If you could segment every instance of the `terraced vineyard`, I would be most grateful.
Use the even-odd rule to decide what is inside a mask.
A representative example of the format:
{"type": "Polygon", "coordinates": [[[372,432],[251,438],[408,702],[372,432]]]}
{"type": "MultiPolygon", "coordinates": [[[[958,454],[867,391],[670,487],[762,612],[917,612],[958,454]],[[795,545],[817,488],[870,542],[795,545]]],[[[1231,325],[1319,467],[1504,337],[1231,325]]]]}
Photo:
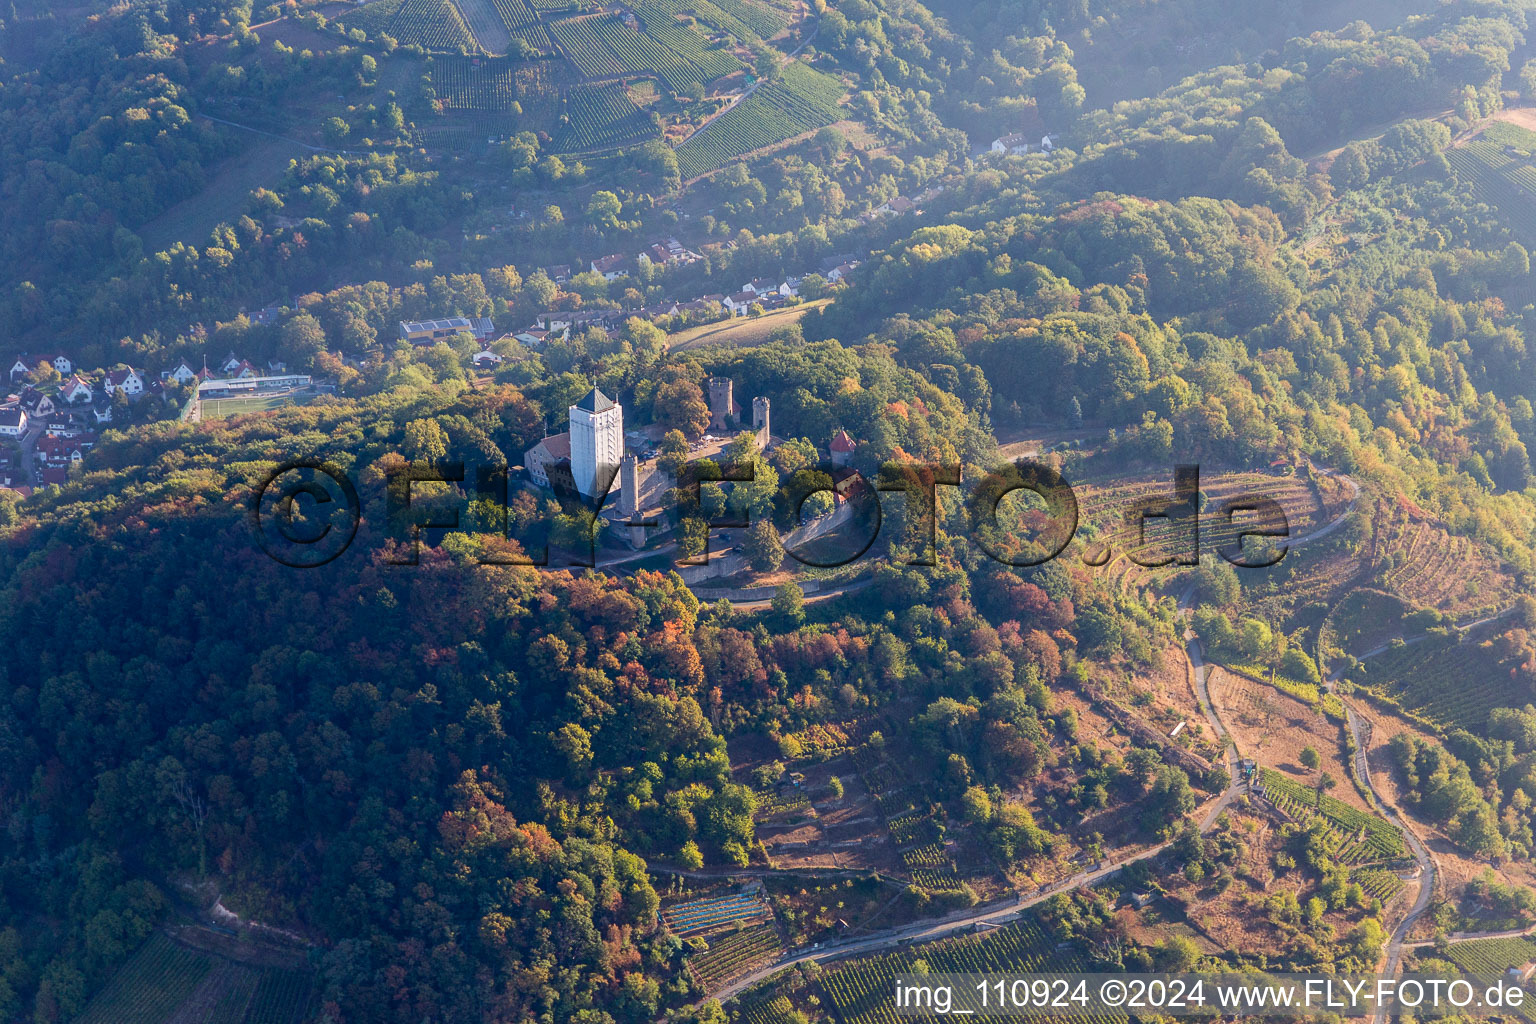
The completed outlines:
{"type": "Polygon", "coordinates": [[[1493,552],[1468,537],[1451,535],[1444,527],[1428,519],[1423,512],[1400,501],[1392,502],[1379,501],[1371,513],[1375,528],[1367,555],[1376,576],[1375,586],[1420,606],[1432,607],[1464,619],[1511,602],[1514,586],[1507,570],[1493,552]]]}
{"type": "Polygon", "coordinates": [[[429,74],[432,90],[445,109],[473,111],[507,111],[518,97],[517,66],[511,61],[444,56],[430,60],[429,74]]]}
{"type": "MultiPolygon", "coordinates": [[[[1080,955],[1071,950],[1060,950],[1032,918],[983,935],[965,936],[856,961],[828,971],[822,978],[822,986],[845,1024],[896,1024],[913,1018],[896,1014],[891,996],[896,978],[910,977],[915,960],[922,959],[933,973],[1082,972],[1090,969],[1080,955]]],[[[974,1014],[969,1020],[988,1019],[980,1013],[976,990],[960,987],[954,990],[953,1012],[974,1014]]],[[[1050,1019],[1089,1024],[1098,1021],[1125,1021],[1124,1016],[1095,1016],[1083,1013],[1068,1013],[1050,1019]]]]}
{"type": "Polygon", "coordinates": [[[1486,976],[1500,976],[1510,967],[1518,967],[1536,959],[1536,942],[1520,937],[1473,940],[1451,944],[1448,958],[1458,967],[1470,974],[1486,976]]]}
{"type": "Polygon", "coordinates": [[[794,1009],[793,1005],[787,997],[781,994],[764,999],[756,999],[738,1007],[733,1015],[733,1019],[744,1024],[789,1024],[794,1009]]]}
{"type": "Polygon", "coordinates": [[[344,14],[336,20],[348,28],[360,28],[371,36],[382,32],[391,36],[403,45],[417,45],[432,52],[470,52],[476,49],[475,39],[455,7],[449,0],[377,0],[358,9],[344,14]]]}
{"type": "Polygon", "coordinates": [[[707,82],[738,69],[741,65],[725,51],[705,49],[699,36],[673,22],[659,27],[659,35],[637,31],[617,15],[596,15],[556,22],[550,27],[567,56],[588,76],[599,77],[656,73],[673,91],[681,91],[691,84],[707,82]],[[670,45],[665,39],[671,39],[677,46],[670,45]]]}
{"type": "Polygon", "coordinates": [[[650,31],[662,21],[680,16],[692,16],[713,27],[741,39],[751,39],[755,36],[769,38],[791,24],[791,15],[784,7],[756,0],[635,0],[634,8],[650,31]]]}
{"type": "Polygon", "coordinates": [[[126,1021],[154,1022],[165,1019],[190,996],[213,966],[211,958],[176,944],[162,934],[156,933],[144,944],[89,1005],[79,1020],[81,1024],[119,1024],[126,1021]]]}
{"type": "Polygon", "coordinates": [[[1444,725],[1481,733],[1493,707],[1522,706],[1529,701],[1529,683],[1518,652],[1506,651],[1496,632],[1483,628],[1474,636],[1432,636],[1419,643],[1398,647],[1365,662],[1352,679],[1409,711],[1444,725]]]}
{"type": "Polygon", "coordinates": [[[1536,134],[1511,124],[1497,122],[1466,144],[1446,150],[1445,155],[1460,180],[1470,186],[1477,199],[1496,209],[1500,219],[1516,238],[1528,245],[1536,244],[1536,168],[1532,167],[1531,154],[1536,151],[1536,134]]]}
{"type": "Polygon", "coordinates": [[[900,856],[915,885],[928,890],[946,890],[958,888],[962,882],[949,851],[942,841],[935,815],[943,812],[927,801],[919,787],[901,784],[907,781],[898,768],[869,746],[854,750],[853,759],[896,846],[901,849],[900,856]]]}
{"type": "Polygon", "coordinates": [[[1338,862],[1347,865],[1398,860],[1407,855],[1401,831],[1385,820],[1325,795],[1319,803],[1313,790],[1270,768],[1262,768],[1260,774],[1260,787],[1271,802],[1292,817],[1304,822],[1322,819],[1334,837],[1328,853],[1338,862]]]}
{"type": "Polygon", "coordinates": [[[150,938],[92,1001],[77,1021],[81,1024],[154,1024],[175,1019],[210,1024],[296,1024],[306,1016],[313,989],[311,976],[301,971],[249,966],[181,946],[159,932],[150,938]]]}
{"type": "Polygon", "coordinates": [[[1392,871],[1376,868],[1367,868],[1351,872],[1351,881],[1360,884],[1366,894],[1379,900],[1385,904],[1403,890],[1405,883],[1392,871]]]}
{"type": "Polygon", "coordinates": [[[491,0],[497,13],[506,27],[510,31],[528,26],[538,22],[538,13],[521,0],[491,0]]]}
{"type": "Polygon", "coordinates": [[[578,86],[567,92],[560,130],[554,134],[553,147],[562,152],[582,152],[613,147],[653,136],[656,129],[649,116],[630,99],[626,88],[620,82],[578,86]]]}
{"type": "Polygon", "coordinates": [[[687,901],[662,910],[661,917],[671,931],[679,935],[686,935],[705,931],[736,922],[755,922],[767,919],[770,915],[759,894],[745,892],[687,901]]]}
{"type": "Polygon", "coordinates": [[[811,68],[798,61],[785,66],[781,79],[762,85],[755,92],[690,136],[678,149],[679,164],[684,178],[691,178],[708,172],[754,150],[774,145],[801,134],[832,123],[841,116],[840,103],[846,88],[840,80],[811,68]]]}
{"type": "Polygon", "coordinates": [[[783,948],[774,925],[769,923],[726,933],[711,941],[705,953],[692,956],[687,961],[687,969],[698,985],[707,991],[713,991],[746,973],[778,959],[783,948]]]}

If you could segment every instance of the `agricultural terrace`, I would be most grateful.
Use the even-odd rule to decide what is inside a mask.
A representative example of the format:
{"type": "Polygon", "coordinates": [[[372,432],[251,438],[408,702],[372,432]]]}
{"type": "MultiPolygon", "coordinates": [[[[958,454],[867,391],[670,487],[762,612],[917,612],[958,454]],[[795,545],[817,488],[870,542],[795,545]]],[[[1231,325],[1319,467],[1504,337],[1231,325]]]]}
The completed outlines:
{"type": "Polygon", "coordinates": [[[1531,702],[1533,671],[1536,666],[1536,655],[1527,632],[1505,620],[1465,633],[1435,632],[1419,642],[1397,646],[1367,661],[1350,674],[1351,681],[1408,712],[1446,728],[1464,728],[1478,735],[1484,732],[1489,714],[1495,707],[1519,707],[1531,702]]]}
{"type": "Polygon", "coordinates": [[[656,127],[650,116],[633,102],[625,86],[619,82],[576,86],[566,93],[559,131],[554,134],[553,147],[562,152],[575,153],[611,148],[655,135],[656,127]]]}
{"type": "Polygon", "coordinates": [[[1328,852],[1333,859],[1346,866],[1399,861],[1408,855],[1401,831],[1388,821],[1358,807],[1329,795],[1318,796],[1316,790],[1284,773],[1266,767],[1260,769],[1259,788],[1274,805],[1291,817],[1303,823],[1320,820],[1326,824],[1331,836],[1328,852]]]}
{"type": "Polygon", "coordinates": [[[430,52],[470,52],[476,49],[475,39],[455,6],[447,0],[376,0],[354,11],[346,13],[336,20],[348,28],[359,28],[371,36],[381,33],[391,36],[402,45],[417,45],[430,52]]]}
{"type": "Polygon", "coordinates": [[[305,1017],[312,994],[312,976],[299,971],[249,966],[181,946],[158,932],[138,950],[77,1019],[80,1024],[157,1024],[164,1021],[196,1021],[200,1024],[296,1024],[305,1017]]]}
{"type": "MultiPolygon", "coordinates": [[[[910,1018],[896,1014],[891,996],[895,979],[909,977],[919,959],[934,973],[1078,972],[1091,969],[1073,949],[1056,949],[1056,944],[1033,918],[1028,917],[1015,924],[983,934],[954,938],[856,961],[828,971],[822,978],[822,987],[845,1024],[894,1024],[910,1018]]],[[[978,1014],[976,990],[963,988],[955,990],[953,1012],[978,1014]]],[[[1124,1017],[1071,1014],[1073,1024],[1092,1024],[1097,1021],[1124,1021],[1124,1017]]]]}
{"type": "Polygon", "coordinates": [[[660,915],[668,928],[676,934],[684,936],[700,933],[740,922],[756,923],[769,918],[770,912],[759,891],[742,892],[691,900],[663,909],[660,915]]]}
{"type": "Polygon", "coordinates": [[[1340,748],[1341,725],[1328,719],[1319,706],[1304,701],[1273,686],[1217,665],[1210,665],[1207,675],[1212,704],[1221,720],[1231,734],[1241,755],[1284,771],[1310,784],[1312,773],[1302,765],[1302,751],[1310,745],[1322,756],[1322,770],[1334,774],[1338,795],[1363,809],[1367,806],[1348,784],[1345,761],[1340,748]]]}
{"type": "Polygon", "coordinates": [[[1457,967],[1470,974],[1484,976],[1498,976],[1511,967],[1520,967],[1536,959],[1536,943],[1524,937],[1511,937],[1474,940],[1450,944],[1448,957],[1457,967]]]}
{"type": "Polygon", "coordinates": [[[606,13],[553,22],[549,28],[565,54],[588,77],[599,78],[627,75],[654,74],[660,77],[673,92],[681,92],[694,83],[702,84],[740,69],[740,63],[726,51],[705,49],[701,37],[673,22],[660,27],[670,43],[648,32],[636,31],[620,16],[606,13]]]}
{"type": "MultiPolygon", "coordinates": [[[[1133,514],[1147,504],[1167,501],[1173,494],[1172,473],[1151,479],[1144,475],[1103,480],[1072,480],[1079,504],[1079,532],[1083,556],[1092,563],[1130,553],[1146,562],[1169,557],[1178,551],[1182,537],[1166,519],[1146,519],[1144,528],[1139,530],[1133,514]]],[[[1230,502],[1266,497],[1277,503],[1284,512],[1290,536],[1299,537],[1329,521],[1343,506],[1324,505],[1312,483],[1303,474],[1273,474],[1251,472],[1201,473],[1200,547],[1203,554],[1233,543],[1236,537],[1257,524],[1257,517],[1239,512],[1229,520],[1225,512],[1230,502]]],[[[1131,562],[1126,572],[1141,568],[1131,562]]]]}
{"type": "Polygon", "coordinates": [[[686,960],[686,969],[697,985],[707,992],[717,990],[739,977],[777,960],[784,949],[772,922],[719,933],[708,940],[706,952],[693,954],[686,960]]]}
{"type": "Polygon", "coordinates": [[[1461,182],[1469,186],[1476,198],[1497,210],[1502,224],[1528,245],[1536,244],[1536,148],[1536,133],[1507,122],[1494,121],[1470,141],[1446,151],[1445,156],[1461,182]]]}
{"type": "Polygon", "coordinates": [[[571,67],[563,61],[515,61],[501,59],[442,55],[429,60],[430,87],[441,116],[432,121],[426,131],[440,134],[457,132],[472,141],[510,135],[522,130],[545,130],[552,136],[551,149],[563,152],[588,152],[642,140],[656,133],[651,118],[630,99],[622,83],[580,85],[571,67]]]}
{"type": "Polygon", "coordinates": [[[840,104],[847,89],[839,79],[811,68],[799,61],[792,61],[783,69],[780,79],[763,84],[754,92],[695,132],[677,149],[679,164],[683,178],[692,178],[712,171],[752,151],[774,145],[834,122],[841,117],[840,104]]]}
{"type": "Polygon", "coordinates": [[[961,879],[955,863],[943,839],[942,809],[926,800],[921,786],[906,785],[911,775],[900,770],[880,751],[865,745],[854,752],[854,760],[862,779],[872,795],[893,842],[899,850],[903,865],[917,887],[931,891],[955,890],[961,886],[961,879]]]}
{"type": "Polygon", "coordinates": [[[1415,606],[1431,607],[1460,619],[1470,618],[1511,602],[1515,584],[1507,568],[1488,546],[1465,536],[1453,535],[1408,502],[1380,500],[1371,511],[1371,536],[1363,554],[1372,576],[1371,586],[1398,595],[1415,606]]]}
{"type": "Polygon", "coordinates": [[[1418,630],[1411,630],[1403,621],[1414,610],[1398,596],[1364,588],[1351,591],[1330,611],[1321,630],[1320,645],[1328,659],[1340,652],[1357,658],[1418,630]]]}

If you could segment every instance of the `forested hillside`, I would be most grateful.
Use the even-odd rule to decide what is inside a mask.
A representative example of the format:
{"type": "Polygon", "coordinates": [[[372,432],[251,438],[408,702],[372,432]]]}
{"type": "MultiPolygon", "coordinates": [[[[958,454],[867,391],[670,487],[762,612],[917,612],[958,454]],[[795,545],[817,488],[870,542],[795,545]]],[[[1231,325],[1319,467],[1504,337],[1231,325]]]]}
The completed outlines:
{"type": "Polygon", "coordinates": [[[1450,934],[1500,935],[1536,924],[1535,410],[1536,304],[1528,249],[1536,243],[1536,55],[1526,0],[1326,4],[713,0],[235,5],[147,0],[66,9],[17,0],[0,25],[0,597],[0,1023],[135,1020],[837,1024],[888,1019],[874,994],[897,972],[946,969],[1371,971],[1514,956],[1526,947],[1453,946],[1450,934]],[[302,570],[262,552],[258,493],[275,465],[322,461],[357,485],[357,534],[333,562],[302,570]],[[622,407],[614,441],[646,481],[643,542],[563,492],[578,412],[622,407]],[[800,557],[781,537],[843,529],[858,513],[879,533],[836,565],[800,557]],[[1061,510],[1007,488],[1034,472],[1071,484],[1076,521],[1042,563],[1061,510]],[[1193,548],[1158,511],[1192,463],[1193,548]],[[1280,508],[1288,534],[1241,542],[1240,512],[1280,508]]]}

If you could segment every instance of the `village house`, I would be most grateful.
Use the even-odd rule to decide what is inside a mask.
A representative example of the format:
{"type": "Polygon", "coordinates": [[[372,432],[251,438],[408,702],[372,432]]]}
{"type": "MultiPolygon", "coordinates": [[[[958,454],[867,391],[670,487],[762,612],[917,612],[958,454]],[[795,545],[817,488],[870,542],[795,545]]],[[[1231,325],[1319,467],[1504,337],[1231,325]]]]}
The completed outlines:
{"type": "Polygon", "coordinates": [[[50,432],[44,434],[37,444],[35,457],[49,468],[65,468],[82,461],[84,453],[93,447],[97,439],[95,433],[83,432],[70,436],[50,432]]]}
{"type": "Polygon", "coordinates": [[[744,290],[735,294],[724,298],[723,304],[729,311],[732,318],[747,315],[752,304],[759,301],[757,294],[749,290],[744,290]]]}
{"type": "Polygon", "coordinates": [[[60,397],[68,404],[74,405],[91,402],[95,396],[95,391],[89,382],[79,375],[74,373],[61,386],[59,390],[60,397]]]}
{"type": "Polygon", "coordinates": [[[881,216],[900,216],[914,212],[917,208],[915,203],[905,197],[897,196],[873,209],[873,214],[881,216]]]}
{"type": "Polygon", "coordinates": [[[993,140],[990,148],[992,153],[1005,153],[1011,155],[1023,155],[1028,153],[1030,149],[1027,137],[1022,132],[1011,132],[993,140]]]}
{"type": "Polygon", "coordinates": [[[601,276],[608,282],[630,275],[634,269],[632,260],[624,254],[611,254],[590,262],[590,271],[601,276]]]}
{"type": "Polygon", "coordinates": [[[56,405],[52,397],[32,386],[28,386],[21,393],[19,397],[19,404],[31,417],[46,417],[56,411],[56,405]]]}
{"type": "Polygon", "coordinates": [[[144,392],[145,386],[143,379],[133,368],[125,366],[111,371],[107,375],[103,384],[104,391],[109,395],[115,395],[119,390],[130,398],[135,398],[144,392]]]}
{"type": "Polygon", "coordinates": [[[71,359],[61,354],[40,354],[35,355],[23,354],[15,359],[9,369],[9,379],[14,383],[26,376],[45,363],[50,364],[62,376],[72,373],[75,367],[71,359]]]}
{"type": "Polygon", "coordinates": [[[546,275],[556,284],[563,284],[569,282],[571,275],[571,267],[567,264],[557,264],[542,269],[546,275]]]}
{"type": "Polygon", "coordinates": [[[16,438],[25,433],[29,425],[29,419],[26,411],[18,405],[9,405],[0,408],[0,436],[16,438]]]}
{"type": "Polygon", "coordinates": [[[160,376],[161,381],[173,380],[182,385],[198,378],[198,371],[183,359],[170,369],[161,371],[160,376]]]}
{"type": "Polygon", "coordinates": [[[493,368],[503,362],[503,357],[497,353],[488,349],[479,352],[474,356],[473,361],[475,368],[483,370],[493,368]]]}

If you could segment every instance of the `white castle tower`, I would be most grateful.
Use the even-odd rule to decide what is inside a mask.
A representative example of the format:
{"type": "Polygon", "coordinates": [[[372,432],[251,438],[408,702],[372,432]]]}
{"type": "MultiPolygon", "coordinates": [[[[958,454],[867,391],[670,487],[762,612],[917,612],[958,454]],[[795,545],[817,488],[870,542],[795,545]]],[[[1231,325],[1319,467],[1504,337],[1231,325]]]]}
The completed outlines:
{"type": "Polygon", "coordinates": [[[585,497],[593,497],[607,488],[618,468],[623,452],[622,407],[610,399],[594,386],[590,392],[576,404],[569,407],[571,467],[577,490],[585,497]]]}

